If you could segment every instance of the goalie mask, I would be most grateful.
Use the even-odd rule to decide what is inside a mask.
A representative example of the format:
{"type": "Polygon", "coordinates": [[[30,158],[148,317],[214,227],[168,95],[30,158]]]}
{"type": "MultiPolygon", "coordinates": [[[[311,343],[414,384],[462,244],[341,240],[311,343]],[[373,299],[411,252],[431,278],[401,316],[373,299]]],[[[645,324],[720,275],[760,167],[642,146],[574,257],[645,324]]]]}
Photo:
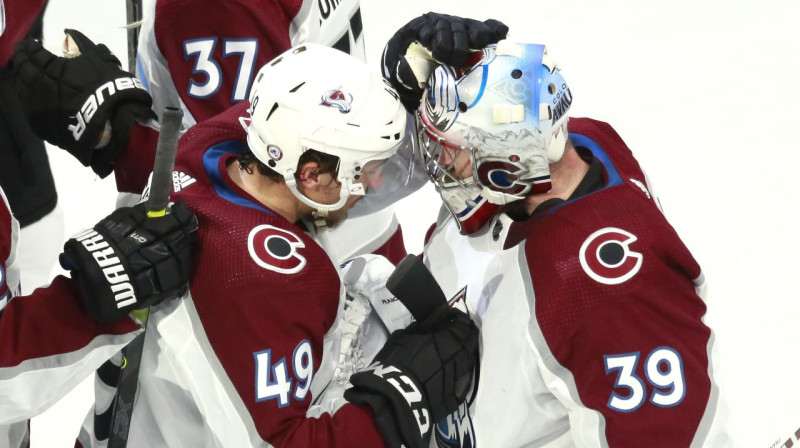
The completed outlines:
{"type": "Polygon", "coordinates": [[[550,190],[550,164],[561,159],[567,140],[567,113],[572,101],[571,93],[557,66],[547,55],[545,46],[514,43],[506,40],[486,48],[475,55],[480,58],[475,64],[463,69],[440,65],[429,77],[418,114],[420,149],[427,171],[448,209],[454,216],[462,234],[470,234],[483,227],[497,211],[500,205],[522,199],[528,195],[545,193],[550,190]]]}
{"type": "MultiPolygon", "coordinates": [[[[318,216],[325,216],[327,212],[342,208],[351,195],[366,195],[365,179],[370,177],[382,183],[401,189],[409,179],[414,155],[411,134],[407,127],[407,115],[394,90],[378,75],[371,72],[364,63],[338,50],[315,44],[306,44],[290,49],[267,64],[256,75],[250,98],[249,117],[240,118],[247,133],[248,146],[257,158],[284,178],[288,187],[299,200],[315,209],[318,216]],[[339,200],[333,204],[318,203],[298,191],[296,175],[299,157],[309,149],[338,157],[336,180],[340,183],[339,200]]],[[[374,188],[379,192],[389,188],[374,188]]]]}

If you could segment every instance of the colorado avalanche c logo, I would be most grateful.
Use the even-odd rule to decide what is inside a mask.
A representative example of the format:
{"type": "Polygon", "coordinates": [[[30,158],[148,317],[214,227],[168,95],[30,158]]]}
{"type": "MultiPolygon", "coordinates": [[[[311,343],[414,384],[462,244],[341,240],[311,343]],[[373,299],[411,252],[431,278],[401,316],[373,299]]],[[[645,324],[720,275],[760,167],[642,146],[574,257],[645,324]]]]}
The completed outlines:
{"type": "Polygon", "coordinates": [[[629,232],[618,228],[608,227],[595,232],[588,237],[581,246],[579,257],[581,265],[586,273],[593,279],[598,282],[609,285],[614,285],[622,283],[633,277],[640,269],[643,259],[642,254],[631,250],[630,245],[636,241],[637,237],[629,232]]]}
{"type": "Polygon", "coordinates": [[[353,96],[351,94],[345,93],[337,89],[336,90],[332,90],[326,93],[322,97],[322,101],[321,105],[337,108],[343,114],[351,112],[351,104],[353,100],[353,96]]]}
{"type": "Polygon", "coordinates": [[[260,225],[251,230],[248,239],[248,250],[253,259],[260,267],[284,274],[293,274],[301,271],[306,264],[306,259],[298,252],[298,248],[305,248],[304,244],[298,236],[285,230],[269,225],[260,225]]]}
{"type": "Polygon", "coordinates": [[[542,176],[529,179],[521,179],[520,176],[526,173],[525,169],[519,165],[508,161],[488,161],[480,163],[476,171],[481,184],[492,190],[513,195],[521,195],[527,193],[533,188],[533,193],[541,193],[549,191],[551,185],[549,175],[542,176]]]}

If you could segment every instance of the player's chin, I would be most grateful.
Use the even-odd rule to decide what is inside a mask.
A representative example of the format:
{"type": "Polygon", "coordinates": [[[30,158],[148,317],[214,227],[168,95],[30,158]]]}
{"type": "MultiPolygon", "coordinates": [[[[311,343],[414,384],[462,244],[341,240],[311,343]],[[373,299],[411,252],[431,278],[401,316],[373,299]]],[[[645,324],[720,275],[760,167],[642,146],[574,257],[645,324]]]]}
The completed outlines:
{"type": "Polygon", "coordinates": [[[338,210],[332,211],[328,213],[325,220],[328,228],[335,228],[339,226],[342,222],[346,220],[348,213],[348,208],[343,207],[343,208],[338,210]]]}
{"type": "Polygon", "coordinates": [[[333,211],[329,212],[326,218],[326,225],[330,228],[334,228],[340,225],[344,221],[345,221],[348,215],[348,211],[360,200],[364,197],[362,196],[351,196],[343,207],[338,210],[333,211]]]}

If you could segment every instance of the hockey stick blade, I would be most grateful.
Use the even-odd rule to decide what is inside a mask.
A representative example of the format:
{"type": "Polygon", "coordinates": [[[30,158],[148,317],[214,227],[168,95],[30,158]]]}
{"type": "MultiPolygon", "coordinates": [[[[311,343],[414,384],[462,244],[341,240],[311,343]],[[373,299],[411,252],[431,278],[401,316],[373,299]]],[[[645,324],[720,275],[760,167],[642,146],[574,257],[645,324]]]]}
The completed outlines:
{"type": "Polygon", "coordinates": [[[386,286],[389,291],[403,303],[415,319],[420,322],[423,327],[427,327],[438,321],[438,316],[447,310],[448,302],[440,286],[421,259],[415,255],[409,254],[400,262],[387,281],[386,286]]]}

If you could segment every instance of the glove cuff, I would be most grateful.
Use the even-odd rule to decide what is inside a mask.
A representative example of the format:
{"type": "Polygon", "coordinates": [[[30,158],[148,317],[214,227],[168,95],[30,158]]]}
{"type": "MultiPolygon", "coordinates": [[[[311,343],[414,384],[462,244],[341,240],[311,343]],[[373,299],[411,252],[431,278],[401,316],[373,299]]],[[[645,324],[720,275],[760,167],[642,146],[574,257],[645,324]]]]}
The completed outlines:
{"type": "Polygon", "coordinates": [[[382,432],[394,433],[399,434],[406,446],[420,446],[429,439],[433,425],[426,397],[421,386],[413,377],[397,367],[378,364],[373,369],[356,373],[351,378],[352,388],[345,391],[345,398],[355,404],[365,404],[371,406],[376,414],[376,421],[380,426],[392,426],[385,431],[381,428],[382,432]],[[380,399],[374,397],[379,395],[380,399]]]}

